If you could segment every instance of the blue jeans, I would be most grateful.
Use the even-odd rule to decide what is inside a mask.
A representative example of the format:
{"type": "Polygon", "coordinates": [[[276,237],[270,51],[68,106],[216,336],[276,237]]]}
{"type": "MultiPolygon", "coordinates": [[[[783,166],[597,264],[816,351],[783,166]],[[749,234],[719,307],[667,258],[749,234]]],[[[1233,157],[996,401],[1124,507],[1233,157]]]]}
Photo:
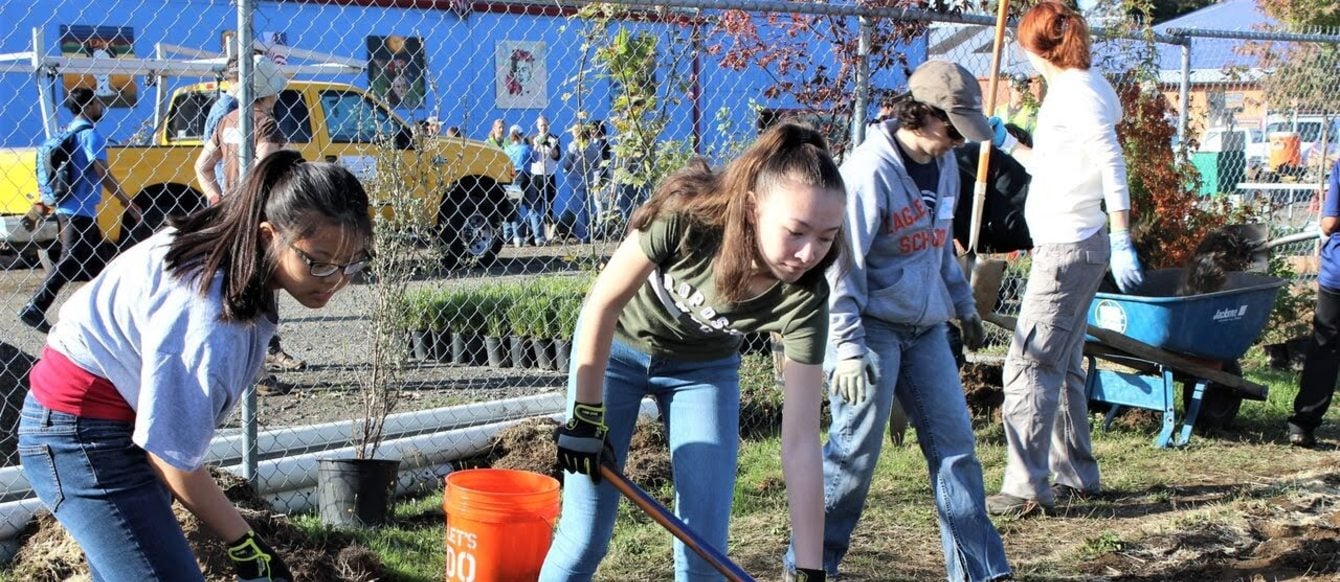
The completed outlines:
{"type": "MultiPolygon", "coordinates": [[[[739,425],[738,353],[718,360],[689,362],[654,358],[615,340],[605,377],[604,394],[609,441],[622,468],[644,394],[654,396],[666,424],[675,486],[675,514],[713,547],[725,553],[738,457],[739,425]]],[[[562,514],[539,579],[545,581],[591,580],[601,559],[606,554],[615,523],[620,494],[605,481],[597,485],[585,475],[567,474],[564,481],[562,514]]],[[[722,580],[711,566],[676,539],[674,549],[677,582],[722,580]]],[[[575,398],[575,371],[577,364],[575,357],[571,365],[568,398],[570,409],[575,398]]]]}
{"type": "Polygon", "coordinates": [[[133,423],[84,418],[47,409],[29,394],[25,401],[18,428],[18,451],[23,469],[37,497],[75,539],[87,557],[94,581],[147,580],[204,580],[193,553],[171,509],[172,496],[150,466],[146,452],[131,441],[133,423]]]}
{"type": "MultiPolygon", "coordinates": [[[[978,581],[1006,576],[1010,571],[1000,536],[987,516],[981,465],[975,455],[975,439],[955,362],[946,337],[947,323],[926,327],[896,325],[866,317],[864,321],[866,347],[875,354],[880,372],[875,390],[864,402],[851,404],[836,396],[829,397],[832,416],[828,443],[824,446],[825,520],[823,564],[829,575],[837,575],[839,563],[848,551],[851,535],[863,510],[882,444],[895,394],[916,432],[929,472],[949,581],[978,581]]],[[[785,562],[789,570],[794,567],[794,554],[789,550],[785,562]]],[[[834,363],[831,345],[828,364],[834,363]]]]}

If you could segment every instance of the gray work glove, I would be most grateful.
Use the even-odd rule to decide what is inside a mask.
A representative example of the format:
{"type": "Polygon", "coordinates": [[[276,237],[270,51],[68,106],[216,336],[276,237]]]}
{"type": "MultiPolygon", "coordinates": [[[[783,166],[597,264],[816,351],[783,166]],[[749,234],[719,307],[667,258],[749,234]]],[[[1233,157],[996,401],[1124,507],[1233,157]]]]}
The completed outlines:
{"type": "Polygon", "coordinates": [[[831,392],[851,404],[855,404],[865,401],[868,397],[878,379],[878,371],[875,364],[873,355],[867,351],[862,357],[842,360],[837,363],[830,378],[831,392]]]}
{"type": "Polygon", "coordinates": [[[961,335],[964,346],[971,351],[976,351],[982,347],[985,339],[985,328],[980,316],[974,312],[967,316],[960,318],[959,322],[961,335]]]}

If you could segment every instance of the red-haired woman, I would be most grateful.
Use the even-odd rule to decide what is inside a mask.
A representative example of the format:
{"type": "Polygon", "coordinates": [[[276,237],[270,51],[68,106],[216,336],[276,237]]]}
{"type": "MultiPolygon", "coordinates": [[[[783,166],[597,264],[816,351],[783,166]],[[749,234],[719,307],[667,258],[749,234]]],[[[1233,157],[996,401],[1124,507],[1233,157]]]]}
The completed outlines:
{"type": "Polygon", "coordinates": [[[1001,493],[988,498],[988,510],[994,514],[1049,513],[1056,503],[1075,501],[1099,492],[1099,469],[1090,442],[1082,358],[1086,312],[1109,266],[1121,291],[1130,292],[1142,283],[1142,273],[1129,237],[1129,199],[1125,166],[1114,128],[1122,114],[1118,96],[1102,74],[1091,69],[1089,30],[1082,16],[1063,3],[1047,1],[1030,8],[1019,25],[1018,40],[1032,66],[1045,78],[1049,92],[1039,111],[1033,149],[1018,146],[994,117],[995,144],[1020,160],[1033,175],[1025,215],[1034,243],[1031,269],[1014,337],[1006,360],[1003,417],[1008,448],[1007,465],[1001,493]],[[1049,485],[1049,474],[1055,474],[1055,485],[1049,485]]]}

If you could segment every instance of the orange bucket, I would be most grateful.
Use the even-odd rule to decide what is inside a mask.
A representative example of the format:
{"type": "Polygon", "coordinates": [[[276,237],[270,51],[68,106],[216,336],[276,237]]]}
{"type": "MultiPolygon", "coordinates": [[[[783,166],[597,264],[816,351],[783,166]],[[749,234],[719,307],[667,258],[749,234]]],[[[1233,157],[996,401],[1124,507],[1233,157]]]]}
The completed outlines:
{"type": "Polygon", "coordinates": [[[453,472],[446,477],[444,508],[446,514],[445,579],[451,582],[511,582],[537,579],[552,540],[554,525],[560,507],[559,482],[551,477],[532,472],[500,469],[472,469],[453,472]]]}
{"type": "Polygon", "coordinates": [[[1295,168],[1301,166],[1301,144],[1300,135],[1296,132],[1273,132],[1268,135],[1268,166],[1271,170],[1276,171],[1283,167],[1295,168]]]}

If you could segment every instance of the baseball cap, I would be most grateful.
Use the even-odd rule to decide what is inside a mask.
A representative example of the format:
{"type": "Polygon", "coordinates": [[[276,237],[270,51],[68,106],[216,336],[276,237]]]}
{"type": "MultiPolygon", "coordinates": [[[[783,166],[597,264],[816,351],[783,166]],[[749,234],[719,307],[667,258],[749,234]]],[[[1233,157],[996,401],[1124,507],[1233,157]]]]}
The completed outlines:
{"type": "Polygon", "coordinates": [[[518,124],[513,124],[509,129],[509,135],[524,135],[523,128],[518,124]]]}
{"type": "MultiPolygon", "coordinates": [[[[286,88],[288,82],[286,77],[276,64],[268,57],[264,55],[253,55],[253,72],[252,87],[253,99],[257,100],[278,94],[286,88]]],[[[241,85],[234,85],[233,92],[235,96],[239,95],[241,85]]]]}
{"type": "Polygon", "coordinates": [[[1010,77],[1012,84],[1018,87],[1026,87],[1030,84],[1031,80],[1025,73],[1015,73],[1010,77]]]}
{"type": "Polygon", "coordinates": [[[990,125],[982,110],[982,96],[978,80],[964,68],[952,62],[940,60],[932,60],[924,63],[914,71],[908,81],[909,92],[916,101],[941,109],[948,115],[951,124],[967,139],[973,141],[985,141],[991,139],[993,135],[990,125]]]}

